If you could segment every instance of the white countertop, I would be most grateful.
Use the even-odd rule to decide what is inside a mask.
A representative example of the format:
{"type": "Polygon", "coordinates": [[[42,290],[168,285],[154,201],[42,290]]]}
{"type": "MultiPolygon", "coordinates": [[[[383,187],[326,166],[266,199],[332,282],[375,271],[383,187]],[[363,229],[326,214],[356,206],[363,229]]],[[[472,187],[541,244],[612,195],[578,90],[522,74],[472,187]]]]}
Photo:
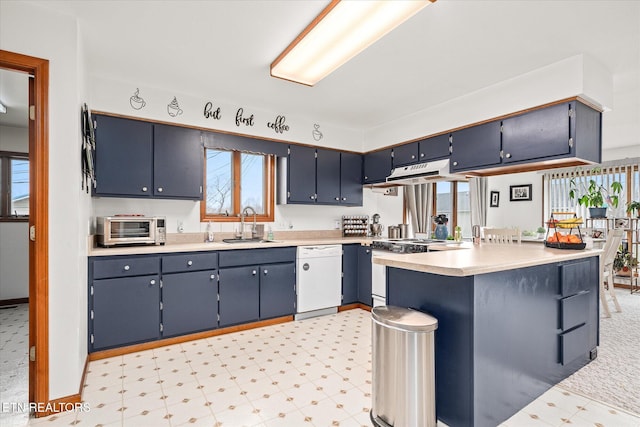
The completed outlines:
{"type": "Polygon", "coordinates": [[[435,244],[431,249],[441,249],[433,252],[410,254],[377,253],[373,259],[373,263],[394,267],[449,276],[467,276],[488,273],[582,258],[600,255],[603,251],[599,249],[583,250],[565,250],[548,248],[542,245],[516,244],[492,244],[484,243],[476,245],[466,242],[458,245],[444,245],[439,248],[435,244]]]}
{"type": "Polygon", "coordinates": [[[318,238],[306,239],[275,240],[275,241],[262,243],[254,241],[249,241],[246,243],[233,243],[217,242],[209,243],[205,242],[199,243],[176,243],[159,246],[152,245],[146,246],[117,246],[108,248],[98,247],[93,247],[89,249],[89,256],[137,255],[144,254],[158,254],[178,252],[211,251],[215,251],[239,249],[249,249],[317,245],[344,244],[361,244],[370,245],[371,239],[367,238],[341,238],[339,237],[322,239],[318,238]]]}

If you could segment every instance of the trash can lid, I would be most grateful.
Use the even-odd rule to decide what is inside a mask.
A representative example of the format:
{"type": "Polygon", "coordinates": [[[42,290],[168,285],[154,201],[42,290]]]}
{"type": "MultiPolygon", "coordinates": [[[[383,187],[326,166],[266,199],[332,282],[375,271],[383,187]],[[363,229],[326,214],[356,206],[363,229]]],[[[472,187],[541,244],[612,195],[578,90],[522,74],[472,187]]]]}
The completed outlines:
{"type": "Polygon", "coordinates": [[[437,327],[438,322],[436,318],[430,315],[414,309],[392,306],[377,306],[372,309],[372,318],[379,323],[403,330],[417,332],[425,332],[434,331],[437,327]]]}

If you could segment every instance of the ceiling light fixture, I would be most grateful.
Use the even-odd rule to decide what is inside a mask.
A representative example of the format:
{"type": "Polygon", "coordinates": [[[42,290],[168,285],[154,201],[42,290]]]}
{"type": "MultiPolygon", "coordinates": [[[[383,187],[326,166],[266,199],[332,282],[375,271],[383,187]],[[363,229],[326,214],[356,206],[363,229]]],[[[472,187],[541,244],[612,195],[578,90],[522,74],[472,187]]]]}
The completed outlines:
{"type": "Polygon", "coordinates": [[[271,76],[307,85],[312,86],[425,7],[436,0],[357,0],[333,0],[278,57],[271,65],[271,76]]]}
{"type": "Polygon", "coordinates": [[[7,110],[5,105],[1,103],[0,104],[0,113],[6,114],[7,110]]]}

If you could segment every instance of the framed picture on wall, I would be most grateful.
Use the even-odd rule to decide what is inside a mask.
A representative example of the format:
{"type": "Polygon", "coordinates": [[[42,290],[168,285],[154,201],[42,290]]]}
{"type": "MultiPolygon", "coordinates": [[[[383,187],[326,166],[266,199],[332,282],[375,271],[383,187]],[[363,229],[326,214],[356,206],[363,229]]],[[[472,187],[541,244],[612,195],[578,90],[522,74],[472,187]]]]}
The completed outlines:
{"type": "Polygon", "coordinates": [[[615,218],[614,221],[614,229],[630,230],[631,226],[631,218],[625,217],[621,217],[623,218],[615,218]]]}
{"type": "Polygon", "coordinates": [[[491,191],[490,194],[490,207],[499,207],[499,191],[491,191]]]}
{"type": "Polygon", "coordinates": [[[510,201],[532,201],[532,184],[527,185],[514,185],[510,186],[510,201]]]}

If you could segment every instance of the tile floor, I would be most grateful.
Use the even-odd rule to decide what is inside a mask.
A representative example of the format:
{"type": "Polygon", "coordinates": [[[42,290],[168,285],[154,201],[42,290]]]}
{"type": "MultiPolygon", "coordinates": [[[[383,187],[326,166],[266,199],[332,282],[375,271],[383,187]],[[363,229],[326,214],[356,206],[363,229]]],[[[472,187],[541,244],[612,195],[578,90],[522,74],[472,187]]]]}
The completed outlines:
{"type": "MultiPolygon", "coordinates": [[[[0,414],[0,425],[5,426],[152,426],[289,426],[293,427],[370,426],[369,417],[371,394],[370,314],[362,310],[353,310],[337,314],[225,335],[92,362],[89,366],[83,397],[90,407],[90,411],[64,413],[44,418],[29,420],[25,414],[0,414]]],[[[640,417],[555,387],[501,425],[505,427],[549,426],[640,427],[640,417]]],[[[19,323],[0,317],[2,343],[2,372],[8,371],[3,350],[27,344],[10,343],[14,336],[23,337],[19,323]]],[[[4,391],[0,400],[6,401],[4,391]]]]}

